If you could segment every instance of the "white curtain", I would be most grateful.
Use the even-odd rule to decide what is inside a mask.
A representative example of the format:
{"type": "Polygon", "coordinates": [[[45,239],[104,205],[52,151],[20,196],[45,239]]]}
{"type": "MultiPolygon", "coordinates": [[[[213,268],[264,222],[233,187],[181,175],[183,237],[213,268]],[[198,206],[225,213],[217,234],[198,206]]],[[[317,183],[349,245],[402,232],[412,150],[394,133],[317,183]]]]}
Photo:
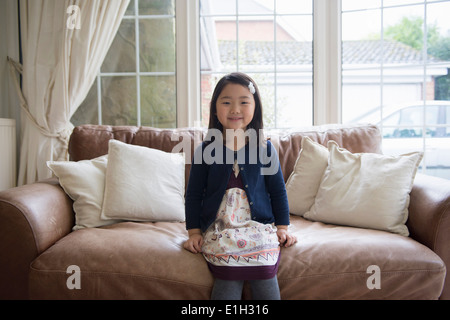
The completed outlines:
{"type": "Polygon", "coordinates": [[[22,92],[19,92],[22,108],[22,138],[18,185],[30,183],[51,177],[51,173],[46,166],[47,160],[68,160],[67,151],[68,140],[73,127],[70,122],[71,117],[86,97],[120,25],[123,16],[130,0],[20,0],[20,9],[23,67],[13,63],[22,73],[22,92]]]}

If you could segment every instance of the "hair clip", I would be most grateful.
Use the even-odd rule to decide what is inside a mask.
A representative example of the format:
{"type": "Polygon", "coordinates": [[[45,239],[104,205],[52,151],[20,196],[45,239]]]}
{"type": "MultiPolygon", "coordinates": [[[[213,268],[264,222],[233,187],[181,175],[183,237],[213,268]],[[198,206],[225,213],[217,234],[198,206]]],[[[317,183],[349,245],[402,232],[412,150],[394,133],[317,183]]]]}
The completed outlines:
{"type": "Polygon", "coordinates": [[[249,82],[248,88],[251,93],[251,94],[255,94],[256,91],[254,86],[252,82],[249,82]]]}

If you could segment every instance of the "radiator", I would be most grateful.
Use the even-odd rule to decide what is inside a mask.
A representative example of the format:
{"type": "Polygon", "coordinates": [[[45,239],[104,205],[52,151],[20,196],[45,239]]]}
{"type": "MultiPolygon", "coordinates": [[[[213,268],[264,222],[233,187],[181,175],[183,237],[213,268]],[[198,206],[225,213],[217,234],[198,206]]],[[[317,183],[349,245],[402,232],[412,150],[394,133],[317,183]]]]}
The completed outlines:
{"type": "Polygon", "coordinates": [[[4,119],[0,118],[0,191],[8,189],[16,186],[16,125],[14,119],[4,119]]]}

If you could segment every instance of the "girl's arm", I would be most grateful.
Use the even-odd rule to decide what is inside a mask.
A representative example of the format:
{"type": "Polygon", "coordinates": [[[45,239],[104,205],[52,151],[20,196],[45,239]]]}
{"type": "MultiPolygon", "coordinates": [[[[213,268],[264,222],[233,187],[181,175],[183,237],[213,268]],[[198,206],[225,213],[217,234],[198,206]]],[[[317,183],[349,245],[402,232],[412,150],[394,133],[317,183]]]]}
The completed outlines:
{"type": "Polygon", "coordinates": [[[271,148],[269,156],[274,163],[270,164],[278,166],[278,171],[272,175],[265,176],[267,188],[271,198],[272,210],[274,214],[275,222],[277,229],[277,234],[280,245],[285,247],[289,247],[293,245],[297,242],[297,238],[288,232],[289,220],[289,208],[287,194],[284,179],[279,161],[278,154],[272,145],[269,140],[267,146],[271,148]]]}
{"type": "Polygon", "coordinates": [[[201,229],[190,229],[189,231],[188,229],[189,239],[184,243],[183,247],[187,250],[193,253],[200,253],[202,252],[203,238],[201,231],[201,229]]]}
{"type": "Polygon", "coordinates": [[[192,161],[188,183],[186,191],[185,203],[186,230],[195,229],[200,229],[200,215],[202,211],[202,203],[206,186],[207,177],[208,173],[208,168],[206,164],[202,161],[198,164],[196,159],[203,159],[196,154],[203,151],[203,144],[196,149],[195,154],[192,161]]]}
{"type": "Polygon", "coordinates": [[[287,225],[277,225],[277,234],[280,245],[285,247],[289,247],[293,245],[297,242],[297,237],[289,233],[287,225]]]}
{"type": "Polygon", "coordinates": [[[203,159],[198,157],[198,152],[203,152],[203,144],[196,149],[192,162],[186,194],[185,202],[186,227],[189,236],[188,240],[184,243],[183,247],[187,250],[193,253],[198,253],[202,252],[201,248],[203,244],[203,238],[200,226],[200,215],[202,211],[202,205],[204,190],[206,186],[207,172],[207,168],[203,161],[200,163],[195,163],[196,159],[203,159]]]}

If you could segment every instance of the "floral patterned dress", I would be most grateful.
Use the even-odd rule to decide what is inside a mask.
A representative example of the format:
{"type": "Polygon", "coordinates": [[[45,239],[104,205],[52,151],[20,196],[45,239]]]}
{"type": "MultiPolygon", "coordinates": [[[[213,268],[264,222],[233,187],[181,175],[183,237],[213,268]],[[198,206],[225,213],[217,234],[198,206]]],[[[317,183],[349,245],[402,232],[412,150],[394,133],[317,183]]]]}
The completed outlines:
{"type": "Polygon", "coordinates": [[[204,234],[203,254],[213,275],[219,279],[232,280],[247,280],[268,279],[273,277],[277,274],[280,249],[276,232],[276,227],[272,224],[263,224],[251,219],[251,213],[250,208],[240,175],[238,167],[235,163],[234,172],[231,176],[220,206],[218,210],[215,222],[208,228],[204,234]]]}

